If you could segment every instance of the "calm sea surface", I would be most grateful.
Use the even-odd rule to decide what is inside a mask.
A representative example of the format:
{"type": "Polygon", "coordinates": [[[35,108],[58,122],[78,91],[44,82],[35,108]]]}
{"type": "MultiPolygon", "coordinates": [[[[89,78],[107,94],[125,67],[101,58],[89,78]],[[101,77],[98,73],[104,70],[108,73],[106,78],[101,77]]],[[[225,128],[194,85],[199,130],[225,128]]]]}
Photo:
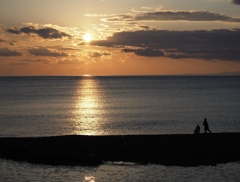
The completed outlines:
{"type": "MultiPolygon", "coordinates": [[[[204,118],[207,118],[212,132],[240,132],[240,77],[230,76],[172,76],[122,77],[0,77],[0,137],[13,136],[17,137],[28,136],[45,136],[74,134],[85,135],[107,135],[130,134],[191,134],[198,123],[203,133],[202,123],[204,118]]],[[[193,168],[167,167],[159,165],[140,165],[121,163],[111,164],[107,163],[98,167],[74,167],[34,165],[0,159],[0,181],[36,181],[90,181],[91,176],[96,181],[190,181],[194,180],[201,181],[234,181],[240,178],[240,163],[223,164],[216,166],[202,166],[193,168]]]]}

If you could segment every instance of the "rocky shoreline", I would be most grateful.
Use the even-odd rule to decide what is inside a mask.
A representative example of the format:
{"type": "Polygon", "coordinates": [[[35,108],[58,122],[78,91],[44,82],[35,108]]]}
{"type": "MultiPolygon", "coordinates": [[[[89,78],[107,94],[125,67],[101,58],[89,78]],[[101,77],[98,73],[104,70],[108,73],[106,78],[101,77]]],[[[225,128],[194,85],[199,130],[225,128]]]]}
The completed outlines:
{"type": "Polygon", "coordinates": [[[11,159],[19,161],[26,161],[35,163],[55,165],[99,165],[105,162],[114,162],[118,161],[131,162],[143,164],[156,164],[182,166],[217,165],[216,164],[240,161],[240,133],[213,133],[211,134],[201,134],[197,135],[189,134],[163,135],[125,135],[103,136],[92,136],[72,135],[62,136],[40,137],[6,137],[0,138],[0,158],[11,159]]]}

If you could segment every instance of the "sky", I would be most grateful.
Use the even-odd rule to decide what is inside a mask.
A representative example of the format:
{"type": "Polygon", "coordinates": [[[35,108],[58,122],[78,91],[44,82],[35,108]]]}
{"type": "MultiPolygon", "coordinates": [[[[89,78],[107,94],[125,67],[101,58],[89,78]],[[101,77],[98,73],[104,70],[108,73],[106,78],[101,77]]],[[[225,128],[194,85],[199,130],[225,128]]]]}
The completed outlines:
{"type": "Polygon", "coordinates": [[[19,76],[98,75],[185,75],[240,74],[240,0],[131,0],[23,0],[0,0],[0,76],[19,76]]]}

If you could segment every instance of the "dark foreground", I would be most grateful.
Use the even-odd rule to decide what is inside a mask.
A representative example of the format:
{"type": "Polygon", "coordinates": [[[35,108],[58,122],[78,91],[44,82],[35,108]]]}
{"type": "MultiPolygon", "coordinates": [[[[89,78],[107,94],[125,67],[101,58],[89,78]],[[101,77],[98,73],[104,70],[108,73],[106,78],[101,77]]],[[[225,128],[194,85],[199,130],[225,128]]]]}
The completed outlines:
{"type": "Polygon", "coordinates": [[[38,163],[56,165],[98,165],[108,161],[119,161],[134,162],[144,164],[152,163],[155,164],[170,165],[187,166],[210,165],[215,165],[220,163],[224,163],[236,161],[240,161],[240,133],[217,133],[219,134],[181,135],[134,135],[112,136],[62,136],[50,137],[16,138],[0,138],[0,157],[3,158],[38,163]]]}

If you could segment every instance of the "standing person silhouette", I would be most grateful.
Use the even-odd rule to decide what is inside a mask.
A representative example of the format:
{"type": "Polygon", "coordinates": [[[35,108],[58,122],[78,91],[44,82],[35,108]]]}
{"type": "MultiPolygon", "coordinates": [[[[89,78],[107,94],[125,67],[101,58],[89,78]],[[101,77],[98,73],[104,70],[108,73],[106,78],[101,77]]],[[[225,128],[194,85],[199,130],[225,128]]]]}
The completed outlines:
{"type": "Polygon", "coordinates": [[[211,134],[211,131],[210,131],[208,123],[206,118],[205,118],[203,123],[204,127],[205,134],[208,130],[211,134]]]}

